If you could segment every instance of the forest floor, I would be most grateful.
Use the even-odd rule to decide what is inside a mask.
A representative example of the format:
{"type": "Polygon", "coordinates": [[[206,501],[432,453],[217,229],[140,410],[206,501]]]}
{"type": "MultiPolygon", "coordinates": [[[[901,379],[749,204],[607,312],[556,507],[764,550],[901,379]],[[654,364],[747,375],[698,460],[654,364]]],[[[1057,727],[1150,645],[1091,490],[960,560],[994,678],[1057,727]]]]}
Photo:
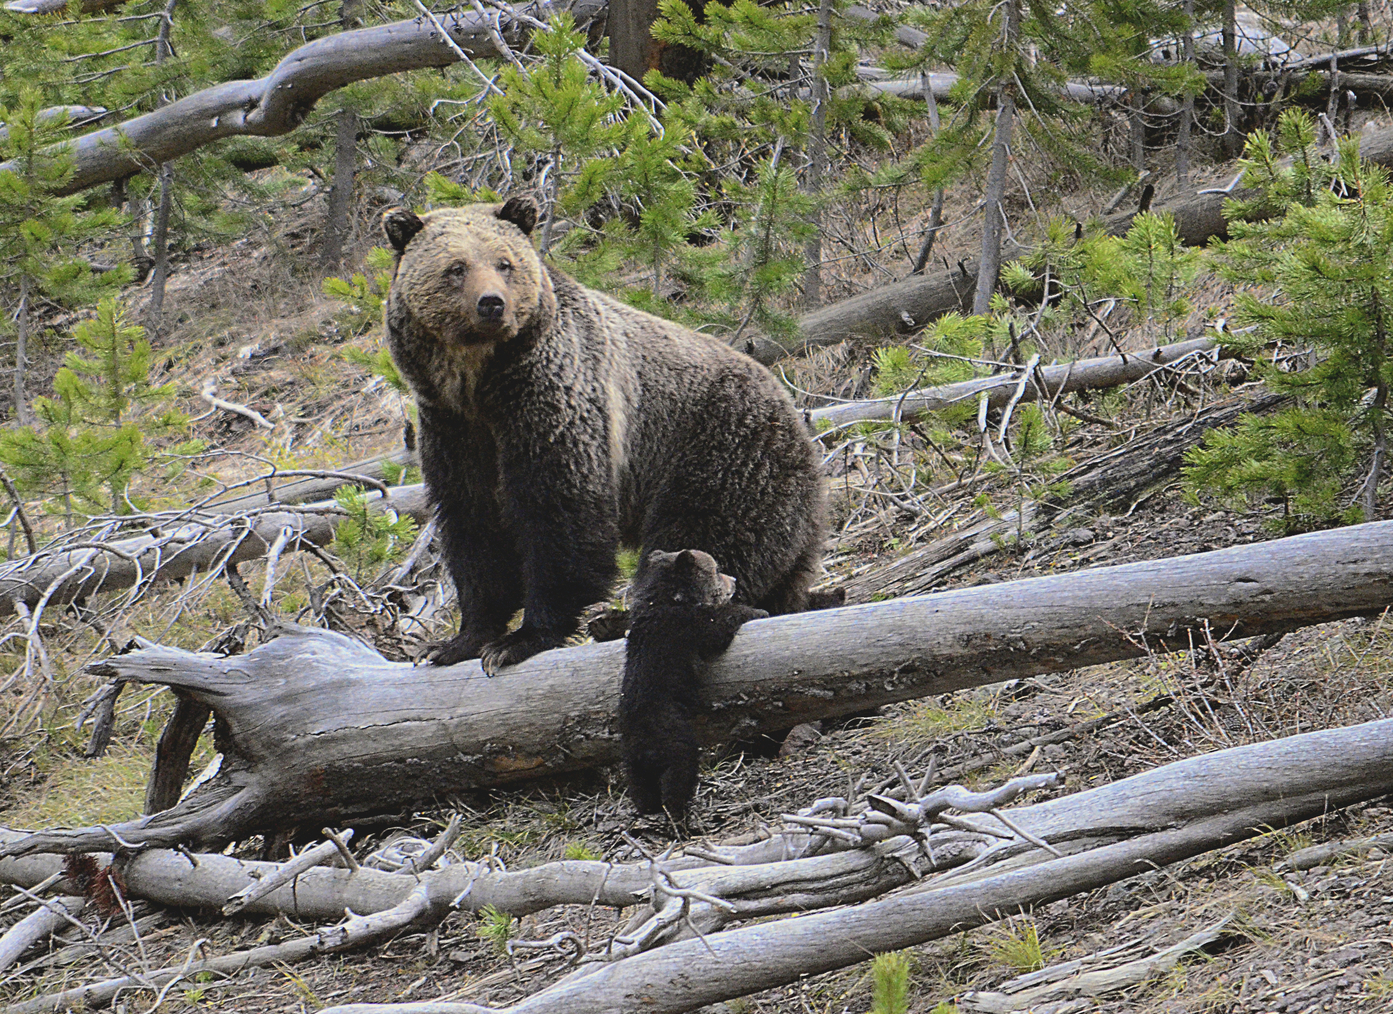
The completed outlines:
{"type": "MultiPolygon", "coordinates": [[[[885,708],[872,715],[800,729],[783,744],[749,744],[709,757],[692,817],[699,842],[749,841],[783,814],[903,765],[917,772],[937,750],[940,764],[984,762],[967,784],[985,786],[1026,770],[1065,772],[1067,794],[1200,753],[1393,715],[1393,631],[1383,618],[1303,629],[1258,652],[1196,644],[1192,651],[1023,680],[885,708]],[[1012,744],[1113,712],[1125,717],[1038,750],[1023,763],[998,756],[1012,744]]],[[[1369,1012],[1393,1010],[1393,852],[1375,848],[1301,872],[1280,867],[1289,854],[1310,844],[1393,832],[1393,807],[1386,800],[1355,807],[913,950],[911,1011],[925,1011],[1038,966],[1078,958],[1134,939],[1162,948],[1230,915],[1230,931],[1211,950],[1130,991],[1038,1010],[1122,1012],[1369,1012]]],[[[179,264],[168,296],[176,326],[160,343],[164,379],[174,379],[191,414],[207,412],[196,396],[206,378],[217,379],[220,395],[260,411],[278,427],[262,435],[243,417],[212,411],[195,422],[195,433],[238,454],[208,468],[227,480],[255,473],[265,459],[323,469],[401,446],[403,400],[341,358],[343,344],[372,344],[346,323],[343,307],[318,295],[317,278],[285,266],[298,236],[294,223],[284,226],[278,251],[258,240],[192,253],[179,264]]],[[[160,1011],[309,1012],[333,1002],[449,999],[504,1006],[562,974],[555,961],[506,957],[473,915],[454,915],[431,933],[408,933],[368,950],[244,973],[227,982],[186,983],[163,998],[160,1011]]],[[[124,709],[115,742],[104,758],[86,761],[72,720],[93,683],[79,667],[108,651],[89,631],[65,641],[67,682],[53,696],[40,737],[6,744],[0,788],[0,825],[19,827],[121,820],[137,812],[168,695],[147,695],[124,709]]],[[[1187,500],[1173,475],[1130,501],[1048,523],[930,584],[935,590],[1204,551],[1273,537],[1263,518],[1187,500]]],[[[513,870],[583,852],[619,862],[637,858],[624,831],[660,850],[672,843],[672,827],[659,820],[636,821],[616,769],[561,783],[454,799],[396,829],[429,837],[455,809],[467,819],[454,853],[467,860],[493,855],[513,870]]],[[[903,509],[864,495],[864,475],[832,456],[833,492],[839,525],[829,555],[830,578],[854,586],[854,600],[878,598],[877,576],[915,550],[985,518],[974,484],[903,509]]],[[[1215,370],[1070,402],[1109,426],[1072,417],[1060,428],[1058,453],[1077,465],[1156,428],[1180,426],[1204,405],[1257,393],[1240,375],[1215,370]]],[[[135,903],[141,933],[117,948],[125,961],[148,969],[290,938],[310,929],[284,919],[222,919],[135,903]]],[[[868,965],[707,1008],[733,1012],[862,1012],[872,1005],[868,965]]],[[[238,618],[238,601],[222,586],[176,608],[166,601],[127,616],[131,632],[196,649],[238,618]]],[[[113,974],[91,953],[64,952],[59,944],[0,978],[0,1002],[12,1002],[113,974]]],[[[815,395],[854,392],[869,362],[869,348],[847,345],[783,367],[797,387],[815,395]]],[[[521,920],[515,935],[535,939],[568,928],[599,941],[623,922],[613,909],[557,908],[521,920]]],[[[1024,494],[1007,482],[986,485],[1000,510],[1024,494]]],[[[875,276],[849,265],[837,283],[847,292],[875,276]]],[[[1231,293],[1215,282],[1204,310],[1222,315],[1231,293]]],[[[1161,336],[1138,330],[1122,333],[1132,350],[1153,345],[1161,336]]],[[[942,248],[949,257],[969,252],[966,229],[942,248]]],[[[1072,190],[1072,203],[1097,209],[1102,195],[1072,190]]],[[[125,1011],[151,1011],[149,996],[121,1000],[125,1011]]],[[[397,830],[378,832],[360,844],[378,844],[397,830]]],[[[1198,311],[1185,327],[1202,328],[1207,315],[1198,311]]],[[[1060,355],[1089,352],[1078,343],[1060,355]]]]}

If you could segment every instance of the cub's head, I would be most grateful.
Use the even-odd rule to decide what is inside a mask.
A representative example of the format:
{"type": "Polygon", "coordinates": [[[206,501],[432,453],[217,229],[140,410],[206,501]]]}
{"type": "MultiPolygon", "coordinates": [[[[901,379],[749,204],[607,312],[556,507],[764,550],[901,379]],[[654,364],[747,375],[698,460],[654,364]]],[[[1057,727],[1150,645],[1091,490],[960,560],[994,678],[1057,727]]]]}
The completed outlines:
{"type": "Polygon", "coordinates": [[[419,329],[446,347],[503,342],[517,336],[531,325],[545,324],[554,313],[555,299],[547,273],[528,236],[537,221],[537,208],[529,198],[513,198],[505,203],[439,209],[420,216],[405,208],[391,208],[383,214],[384,233],[396,253],[397,263],[390,295],[389,330],[405,311],[419,329]]]}
{"type": "Polygon", "coordinates": [[[720,605],[730,601],[735,591],[735,578],[720,572],[713,556],[698,550],[683,550],[675,553],[656,550],[648,554],[631,595],[636,607],[720,605]]]}

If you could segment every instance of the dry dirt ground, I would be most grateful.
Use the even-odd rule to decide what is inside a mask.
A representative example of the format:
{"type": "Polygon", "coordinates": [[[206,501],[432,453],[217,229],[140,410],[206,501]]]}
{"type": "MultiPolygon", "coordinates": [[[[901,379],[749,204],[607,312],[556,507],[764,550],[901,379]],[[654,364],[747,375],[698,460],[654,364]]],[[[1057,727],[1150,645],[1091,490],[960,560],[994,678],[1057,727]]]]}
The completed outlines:
{"type": "MultiPolygon", "coordinates": [[[[1068,793],[1207,751],[1393,715],[1393,629],[1383,618],[1308,628],[1248,654],[1229,646],[1062,673],[886,708],[874,714],[800,730],[779,754],[767,743],[710,756],[693,814],[700,841],[742,840],[816,797],[845,794],[859,779],[889,777],[897,760],[916,772],[936,750],[940,765],[968,765],[970,786],[991,785],[1024,769],[1064,771],[1068,793]],[[999,754],[1012,744],[1114,712],[1123,716],[1110,725],[1048,745],[1024,761],[999,754]]],[[[1066,961],[1133,940],[1164,947],[1228,915],[1231,932],[1207,952],[1136,988],[1052,1012],[1369,1012],[1393,1010],[1393,845],[1351,853],[1306,870],[1282,869],[1285,857],[1311,844],[1393,833],[1393,808],[1383,799],[1019,915],[1010,922],[913,948],[909,1010],[928,1012],[972,989],[990,989],[1036,964],[1066,961]]],[[[212,412],[199,421],[200,433],[218,442],[325,467],[397,446],[404,416],[401,401],[339,361],[337,348],[354,337],[311,282],[253,258],[237,280],[225,270],[231,252],[190,255],[170,302],[182,311],[166,374],[180,378],[187,407],[199,411],[198,383],[215,376],[221,393],[275,419],[276,434],[260,437],[246,420],[212,412]]],[[[561,974],[554,962],[505,956],[474,916],[456,915],[430,933],[407,933],[371,950],[249,972],[230,980],[184,983],[164,996],[159,1011],[311,1012],[333,1002],[450,999],[505,1006],[561,974]]],[[[951,587],[1206,550],[1271,537],[1261,519],[1187,501],[1173,481],[1125,505],[1070,518],[1061,531],[1044,525],[1021,546],[1009,543],[935,585],[951,587]]],[[[454,850],[461,859],[494,855],[511,869],[582,854],[623,862],[636,858],[625,831],[660,850],[674,841],[668,824],[635,820],[616,770],[565,783],[461,798],[467,829],[454,850]]],[[[138,937],[116,942],[121,963],[154,968],[294,937],[310,929],[282,919],[217,919],[203,913],[159,910],[137,901],[138,937]]],[[[951,494],[947,521],[934,528],[913,511],[854,512],[849,493],[838,508],[846,524],[830,556],[834,576],[873,589],[876,573],[915,548],[980,515],[971,487],[951,494]]],[[[863,966],[709,1008],[720,1012],[859,1012],[871,1009],[871,979],[863,966]]],[[[1065,451],[1075,462],[1119,445],[1131,434],[1183,418],[1198,406],[1171,391],[1136,391],[1108,407],[1120,425],[1077,422],[1065,451]]],[[[114,974],[110,966],[59,941],[0,980],[0,1002],[13,1002],[114,974]]],[[[601,941],[623,921],[613,910],[567,908],[527,917],[513,932],[538,939],[566,927],[601,941]]],[[[15,767],[0,795],[0,822],[61,781],[57,767],[15,767]]],[[[829,392],[863,367],[866,350],[850,349],[813,385],[829,392]]],[[[444,823],[446,811],[416,815],[403,829],[429,837],[444,823]]],[[[119,1000],[118,1011],[153,1012],[148,992],[119,1000]]],[[[129,791],[138,793],[145,752],[135,751],[129,791]]],[[[246,457],[218,469],[225,478],[256,468],[246,457]]],[[[1203,387],[1207,400],[1254,392],[1203,387]]],[[[378,832],[359,841],[373,847],[390,832],[378,832]]]]}

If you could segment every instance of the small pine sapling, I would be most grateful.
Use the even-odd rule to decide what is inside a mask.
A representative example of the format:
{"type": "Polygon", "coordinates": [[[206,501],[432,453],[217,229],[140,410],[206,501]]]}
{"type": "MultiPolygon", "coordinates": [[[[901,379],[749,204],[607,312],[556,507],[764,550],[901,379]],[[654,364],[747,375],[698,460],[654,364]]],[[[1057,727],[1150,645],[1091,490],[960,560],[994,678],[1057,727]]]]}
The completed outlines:
{"type": "Polygon", "coordinates": [[[1389,389],[1393,376],[1388,320],[1393,300],[1393,191],[1387,170],[1359,159],[1358,139],[1343,139],[1334,162],[1322,162],[1315,148],[1315,126],[1304,111],[1283,112],[1275,139],[1260,130],[1250,138],[1244,163],[1247,182],[1259,192],[1253,199],[1231,205],[1230,241],[1214,244],[1213,257],[1219,272],[1238,287],[1234,323],[1252,327],[1220,334],[1219,342],[1258,361],[1255,370],[1270,389],[1292,397],[1293,404],[1269,416],[1245,416],[1234,429],[1212,433],[1188,455],[1185,476],[1191,496],[1207,492],[1235,506],[1275,501],[1282,510],[1270,523],[1285,531],[1377,518],[1381,488],[1387,476],[1387,436],[1390,423],[1389,389]],[[1274,287],[1273,295],[1252,292],[1254,286],[1274,287]],[[1244,215],[1262,215],[1262,221],[1244,221],[1244,215]]]}
{"type": "Polygon", "coordinates": [[[332,550],[349,568],[354,580],[361,582],[377,568],[400,558],[416,536],[417,526],[413,519],[390,510],[372,510],[368,498],[360,487],[345,487],[335,491],[334,500],[347,515],[336,525],[332,550]]]}
{"type": "Polygon", "coordinates": [[[81,514],[128,513],[138,506],[130,486],[153,462],[168,461],[176,467],[171,477],[177,476],[179,459],[203,449],[200,441],[189,441],[161,450],[155,443],[183,433],[188,420],[168,404],[174,395],[173,384],[155,386],[149,380],[152,352],[144,328],[129,321],[123,307],[113,299],[103,299],[94,318],[79,325],[72,335],[85,354],[71,351],[54,378],[54,397],[34,399],[38,423],[0,433],[0,461],[9,468],[18,488],[24,495],[47,499],[70,524],[81,514]]]}
{"type": "Polygon", "coordinates": [[[871,972],[872,980],[872,1001],[871,1014],[909,1014],[909,990],[911,978],[912,958],[906,951],[895,951],[876,955],[872,962],[871,972]]]}

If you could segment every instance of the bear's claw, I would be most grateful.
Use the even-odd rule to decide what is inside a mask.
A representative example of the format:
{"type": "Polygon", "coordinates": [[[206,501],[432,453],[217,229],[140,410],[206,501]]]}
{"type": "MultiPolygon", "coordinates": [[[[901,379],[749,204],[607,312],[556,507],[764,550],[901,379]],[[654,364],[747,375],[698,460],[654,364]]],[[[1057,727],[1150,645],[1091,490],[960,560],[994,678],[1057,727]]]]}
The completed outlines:
{"type": "Polygon", "coordinates": [[[541,652],[558,646],[559,642],[552,638],[524,628],[520,628],[485,646],[480,654],[481,664],[486,675],[492,676],[505,667],[517,664],[541,652]]]}
{"type": "Polygon", "coordinates": [[[476,638],[461,634],[453,638],[433,644],[427,653],[426,658],[431,665],[440,666],[448,666],[481,657],[476,638]]]}

